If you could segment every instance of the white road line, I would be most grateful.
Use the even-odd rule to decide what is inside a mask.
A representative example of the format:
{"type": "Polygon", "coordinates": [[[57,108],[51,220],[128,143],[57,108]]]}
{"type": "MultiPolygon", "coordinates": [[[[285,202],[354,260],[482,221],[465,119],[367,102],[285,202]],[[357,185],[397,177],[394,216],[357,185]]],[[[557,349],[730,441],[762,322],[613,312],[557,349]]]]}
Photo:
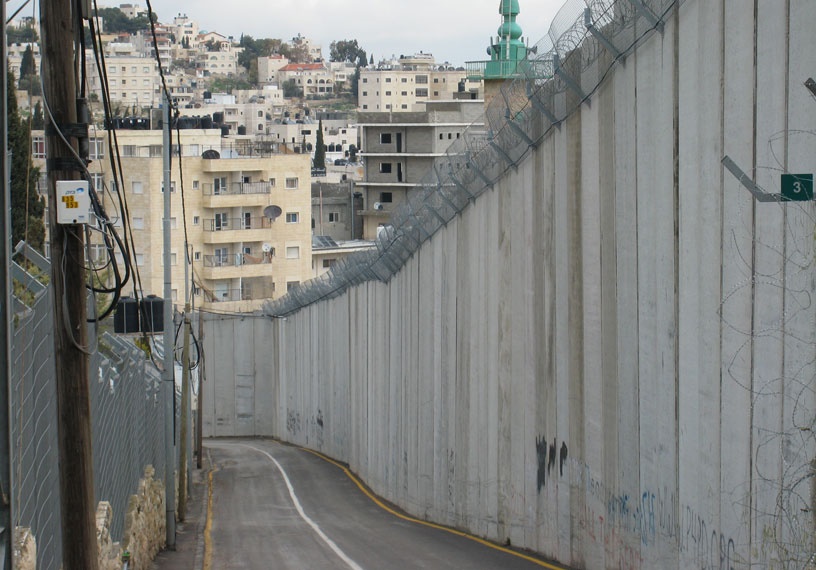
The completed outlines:
{"type": "Polygon", "coordinates": [[[287,486],[290,496],[295,507],[301,517],[313,530],[335,553],[344,562],[353,570],[363,570],[363,568],[342,551],[337,544],[326,535],[322,530],[304,511],[287,474],[279,462],[271,455],[265,451],[250,445],[244,444],[237,444],[237,445],[251,449],[266,456],[277,468],[281,474],[287,486]]]}

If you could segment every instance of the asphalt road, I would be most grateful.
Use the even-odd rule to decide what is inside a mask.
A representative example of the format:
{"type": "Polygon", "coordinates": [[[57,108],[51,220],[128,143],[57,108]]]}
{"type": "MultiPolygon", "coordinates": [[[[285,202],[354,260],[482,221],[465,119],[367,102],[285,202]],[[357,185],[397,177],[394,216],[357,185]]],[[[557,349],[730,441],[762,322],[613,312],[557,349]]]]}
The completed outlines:
{"type": "Polygon", "coordinates": [[[533,559],[526,553],[510,553],[457,534],[408,520],[388,510],[388,506],[363,491],[344,469],[307,451],[268,440],[211,440],[205,445],[212,465],[212,494],[205,531],[204,569],[339,569],[368,570],[417,568],[440,569],[557,569],[561,567],[533,559]]]}

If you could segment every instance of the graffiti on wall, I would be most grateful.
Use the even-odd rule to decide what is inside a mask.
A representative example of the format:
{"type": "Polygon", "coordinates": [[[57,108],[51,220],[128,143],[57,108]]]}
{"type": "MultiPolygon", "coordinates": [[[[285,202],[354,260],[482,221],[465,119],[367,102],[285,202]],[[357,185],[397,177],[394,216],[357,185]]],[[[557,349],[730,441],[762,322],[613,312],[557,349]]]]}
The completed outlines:
{"type": "Polygon", "coordinates": [[[617,567],[630,570],[641,569],[646,551],[668,541],[702,570],[732,570],[741,563],[733,537],[715,527],[690,505],[681,505],[677,493],[666,486],[653,488],[644,485],[636,494],[608,487],[586,462],[568,457],[567,446],[564,441],[560,451],[556,451],[556,438],[549,443],[544,436],[536,437],[537,485],[539,493],[556,478],[561,479],[573,490],[581,490],[586,498],[584,508],[577,513],[578,523],[590,540],[603,546],[608,555],[614,556],[617,567]]]}

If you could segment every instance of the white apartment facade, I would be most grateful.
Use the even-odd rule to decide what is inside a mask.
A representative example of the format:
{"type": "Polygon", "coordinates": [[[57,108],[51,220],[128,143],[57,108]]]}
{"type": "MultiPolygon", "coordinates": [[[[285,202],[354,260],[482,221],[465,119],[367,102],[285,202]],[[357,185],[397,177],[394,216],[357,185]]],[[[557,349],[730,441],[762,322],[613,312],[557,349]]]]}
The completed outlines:
{"type": "Polygon", "coordinates": [[[463,89],[478,89],[478,85],[467,83],[465,68],[455,68],[447,64],[436,64],[432,55],[421,53],[410,57],[402,57],[398,60],[382,62],[376,67],[361,68],[358,89],[358,110],[362,112],[422,112],[429,101],[446,101],[453,100],[457,92],[463,89]]]}
{"type": "MultiPolygon", "coordinates": [[[[181,134],[181,159],[174,159],[171,180],[171,255],[173,300],[181,304],[184,299],[184,212],[193,261],[193,277],[197,285],[195,305],[222,311],[250,311],[259,308],[264,300],[281,296],[290,288],[311,277],[311,195],[309,156],[294,154],[274,154],[243,156],[227,150],[232,144],[215,129],[182,129],[181,134]],[[184,211],[181,197],[182,173],[184,185],[184,211]]],[[[163,212],[164,208],[162,138],[161,130],[120,130],[118,135],[125,194],[129,209],[136,263],[140,273],[144,294],[163,294],[163,212]]],[[[112,188],[115,184],[109,171],[107,137],[101,132],[94,135],[90,168],[95,186],[112,188]]],[[[116,213],[118,205],[107,191],[104,195],[105,206],[120,232],[123,226],[116,213]]],[[[100,264],[104,259],[104,246],[93,244],[91,260],[100,264]]],[[[42,147],[42,131],[34,134],[34,149],[42,147]]]]}

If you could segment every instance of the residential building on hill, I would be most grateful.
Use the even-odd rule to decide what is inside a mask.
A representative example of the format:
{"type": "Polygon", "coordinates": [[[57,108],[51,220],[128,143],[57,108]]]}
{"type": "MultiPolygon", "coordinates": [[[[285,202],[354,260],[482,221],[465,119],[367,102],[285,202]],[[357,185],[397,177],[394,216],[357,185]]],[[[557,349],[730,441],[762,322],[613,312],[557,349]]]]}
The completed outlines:
{"type": "Polygon", "coordinates": [[[448,64],[436,64],[431,54],[420,53],[409,57],[402,56],[397,60],[382,61],[375,67],[361,68],[358,89],[358,109],[362,112],[423,112],[428,102],[454,100],[456,92],[478,90],[479,83],[468,83],[464,68],[456,68],[448,64]]]}
{"type": "Polygon", "coordinates": [[[435,160],[443,156],[450,145],[460,138],[465,129],[473,124],[480,124],[484,112],[482,100],[460,100],[441,102],[428,102],[424,112],[414,113],[360,113],[358,117],[365,174],[364,180],[356,184],[364,198],[362,239],[375,240],[379,227],[387,224],[394,210],[409,194],[432,168],[435,160]]]}
{"type": "MultiPolygon", "coordinates": [[[[311,196],[309,155],[280,152],[273,146],[265,154],[222,135],[219,129],[182,129],[180,150],[173,135],[175,152],[182,156],[174,159],[171,180],[171,262],[174,302],[183,303],[184,294],[177,289],[184,281],[184,220],[193,258],[193,277],[196,283],[196,305],[215,310],[246,311],[257,309],[264,300],[281,296],[291,287],[311,277],[311,196]],[[184,185],[184,209],[182,205],[182,177],[184,185]]],[[[124,182],[123,192],[127,200],[133,237],[133,247],[144,293],[161,295],[163,291],[163,183],[162,130],[121,130],[117,131],[124,182]]],[[[101,131],[91,138],[92,160],[89,167],[95,187],[117,187],[109,170],[107,136],[101,131]]],[[[106,208],[121,232],[122,226],[114,212],[118,211],[118,203],[110,191],[101,193],[106,208]]],[[[104,246],[94,242],[91,246],[91,262],[102,263],[105,258],[104,246]]],[[[43,146],[42,131],[34,134],[35,150],[43,146]]]]}

